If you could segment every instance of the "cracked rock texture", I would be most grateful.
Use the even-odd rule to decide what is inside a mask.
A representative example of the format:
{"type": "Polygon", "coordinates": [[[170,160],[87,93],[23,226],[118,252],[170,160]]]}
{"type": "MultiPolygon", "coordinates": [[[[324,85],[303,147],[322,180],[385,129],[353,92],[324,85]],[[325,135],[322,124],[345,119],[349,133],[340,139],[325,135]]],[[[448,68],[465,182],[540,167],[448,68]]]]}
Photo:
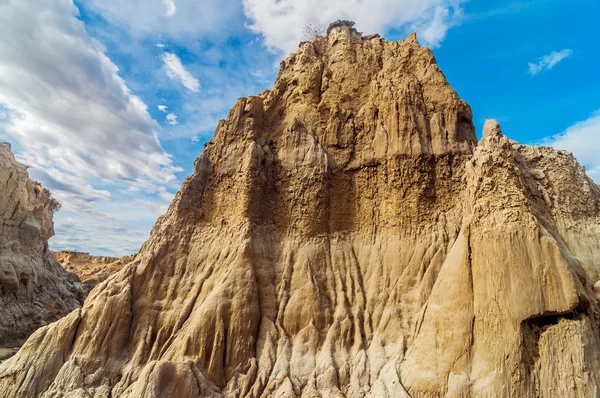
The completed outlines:
{"type": "Polygon", "coordinates": [[[273,90],[239,100],[215,132],[166,214],[159,219],[135,260],[92,290],[83,308],[36,332],[13,358],[0,365],[0,392],[17,397],[436,397],[597,397],[600,378],[599,304],[595,284],[600,278],[600,191],[570,154],[549,148],[521,146],[506,139],[496,121],[487,121],[482,141],[477,143],[470,108],[448,84],[429,49],[419,46],[414,35],[398,42],[388,42],[375,35],[363,37],[344,21],[284,60],[273,90]]]}
{"type": "Polygon", "coordinates": [[[20,345],[38,328],[56,320],[82,305],[87,290],[79,281],[76,275],[66,271],[53,259],[47,246],[47,240],[54,235],[53,222],[53,213],[58,204],[42,186],[28,178],[26,166],[17,162],[6,143],[0,143],[0,347],[11,347],[20,345]]]}

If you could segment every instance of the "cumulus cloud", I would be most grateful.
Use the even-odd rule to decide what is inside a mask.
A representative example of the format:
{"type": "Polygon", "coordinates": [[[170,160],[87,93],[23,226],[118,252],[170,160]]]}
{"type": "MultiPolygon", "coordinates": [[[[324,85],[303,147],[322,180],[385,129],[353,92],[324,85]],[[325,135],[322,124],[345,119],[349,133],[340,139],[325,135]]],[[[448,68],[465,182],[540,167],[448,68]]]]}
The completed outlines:
{"type": "Polygon", "coordinates": [[[176,125],[178,124],[177,120],[177,116],[173,113],[169,113],[166,117],[167,121],[170,125],[176,125]]]}
{"type": "Polygon", "coordinates": [[[0,103],[10,110],[12,115],[3,126],[4,134],[20,143],[26,152],[35,154],[36,162],[44,166],[52,164],[81,177],[133,180],[142,177],[161,182],[175,179],[172,157],[163,150],[157,137],[160,126],[149,116],[146,106],[140,98],[132,94],[118,74],[118,69],[104,54],[102,45],[88,36],[82,23],[74,17],[78,9],[69,1],[50,3],[41,0],[25,3],[18,0],[11,0],[0,8],[0,72],[0,103]]]}
{"type": "Polygon", "coordinates": [[[174,0],[162,0],[162,2],[165,8],[165,16],[172,17],[176,12],[177,8],[175,3],[174,0]]]}
{"type": "Polygon", "coordinates": [[[178,56],[172,53],[164,53],[161,57],[164,63],[166,70],[168,76],[173,80],[180,80],[183,86],[187,88],[190,91],[194,92],[198,92],[200,88],[200,84],[198,80],[184,67],[181,61],[178,56]]]}
{"type": "MultiPolygon", "coordinates": [[[[0,122],[0,138],[16,144],[19,159],[30,166],[31,175],[50,188],[63,206],[61,213],[77,214],[83,229],[91,216],[97,219],[109,217],[107,206],[115,197],[104,187],[108,184],[132,186],[169,186],[172,190],[177,182],[176,173],[182,169],[173,166],[173,157],[163,149],[157,137],[161,127],[150,116],[144,102],[131,92],[118,73],[118,69],[105,54],[103,46],[97,41],[89,37],[82,22],[76,18],[78,10],[70,0],[49,2],[41,0],[7,0],[0,4],[0,107],[10,114],[0,122]]],[[[102,235],[102,230],[96,230],[96,235],[102,235]]]]}
{"type": "Polygon", "coordinates": [[[528,66],[529,67],[528,72],[533,76],[540,72],[544,70],[549,70],[553,68],[558,63],[572,55],[573,51],[570,49],[564,49],[560,51],[553,51],[549,54],[541,57],[537,63],[529,63],[528,66]]]}
{"type": "Polygon", "coordinates": [[[466,0],[373,0],[369,1],[353,0],[333,0],[325,2],[320,0],[243,0],[245,13],[252,22],[249,27],[257,33],[263,35],[267,46],[275,50],[280,50],[287,53],[295,50],[302,39],[305,27],[309,25],[318,26],[327,25],[336,19],[347,19],[355,21],[357,29],[368,33],[383,32],[389,28],[403,28],[416,31],[424,43],[431,46],[438,46],[445,37],[448,30],[459,21],[462,15],[461,5],[466,0]]]}
{"type": "Polygon", "coordinates": [[[543,141],[543,144],[552,146],[558,149],[566,150],[573,153],[580,163],[586,167],[588,176],[593,179],[596,183],[600,183],[600,109],[586,120],[576,123],[568,128],[563,132],[547,139],[543,141]]]}
{"type": "Polygon", "coordinates": [[[165,105],[158,105],[157,108],[161,111],[166,113],[167,111],[167,106],[165,105]]]}

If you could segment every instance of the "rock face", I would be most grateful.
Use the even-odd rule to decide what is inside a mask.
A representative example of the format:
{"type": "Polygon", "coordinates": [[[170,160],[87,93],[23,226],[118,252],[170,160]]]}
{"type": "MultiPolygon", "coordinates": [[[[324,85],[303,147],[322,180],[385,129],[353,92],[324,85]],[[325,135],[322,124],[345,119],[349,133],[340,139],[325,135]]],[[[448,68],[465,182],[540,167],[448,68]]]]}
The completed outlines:
{"type": "Polygon", "coordinates": [[[120,257],[92,256],[88,253],[84,253],[75,251],[62,251],[60,252],[52,252],[53,258],[61,264],[67,270],[76,274],[82,282],[90,287],[94,287],[99,283],[105,280],[113,274],[121,270],[123,266],[135,260],[135,255],[120,257]]]}
{"type": "Polygon", "coordinates": [[[570,154],[543,147],[527,147],[508,141],[495,121],[487,121],[483,140],[477,144],[470,108],[448,84],[429,49],[419,46],[414,35],[400,42],[387,42],[377,36],[361,37],[348,23],[337,23],[326,36],[303,45],[283,63],[273,90],[239,100],[196,162],[194,174],[186,180],[166,214],[159,219],[134,262],[93,289],[83,308],[36,332],[13,358],[0,365],[0,389],[10,396],[159,397],[426,397],[597,396],[600,383],[599,303],[594,285],[600,277],[600,191],[570,154]]]}
{"type": "Polygon", "coordinates": [[[53,214],[58,204],[42,186],[29,179],[25,166],[17,162],[6,143],[0,143],[0,347],[9,347],[22,344],[26,338],[38,328],[62,317],[81,305],[87,291],[75,275],[64,270],[51,256],[47,246],[47,240],[54,234],[53,225],[53,214]]]}

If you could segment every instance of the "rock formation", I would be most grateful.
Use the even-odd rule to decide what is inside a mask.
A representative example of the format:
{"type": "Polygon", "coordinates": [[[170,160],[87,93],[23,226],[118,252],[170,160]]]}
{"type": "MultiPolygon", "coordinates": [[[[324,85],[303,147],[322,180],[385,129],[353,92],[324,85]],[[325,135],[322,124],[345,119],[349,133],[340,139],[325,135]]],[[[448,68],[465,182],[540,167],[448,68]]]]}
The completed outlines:
{"type": "Polygon", "coordinates": [[[82,282],[90,287],[94,287],[99,283],[105,280],[113,274],[121,270],[123,266],[131,262],[135,259],[135,255],[120,257],[92,256],[88,253],[84,253],[75,251],[62,251],[60,252],[52,252],[52,256],[67,270],[76,274],[82,282]]]}
{"type": "Polygon", "coordinates": [[[598,282],[600,275],[600,191],[570,154],[549,148],[521,146],[507,139],[495,121],[487,121],[482,142],[477,142],[470,108],[448,84],[429,48],[420,47],[414,34],[399,42],[388,42],[375,35],[363,37],[344,21],[284,60],[273,90],[238,101],[206,147],[165,215],[159,219],[135,260],[92,290],[83,308],[36,332],[16,355],[0,366],[0,390],[9,396],[158,397],[428,397],[597,396],[600,384],[600,356],[598,282]]]}
{"type": "Polygon", "coordinates": [[[81,306],[87,290],[78,280],[77,276],[66,271],[53,259],[47,245],[47,240],[54,234],[53,223],[53,214],[58,204],[42,186],[28,178],[26,166],[16,162],[8,144],[0,142],[0,347],[10,347],[22,344],[26,338],[38,328],[56,320],[81,306]]]}

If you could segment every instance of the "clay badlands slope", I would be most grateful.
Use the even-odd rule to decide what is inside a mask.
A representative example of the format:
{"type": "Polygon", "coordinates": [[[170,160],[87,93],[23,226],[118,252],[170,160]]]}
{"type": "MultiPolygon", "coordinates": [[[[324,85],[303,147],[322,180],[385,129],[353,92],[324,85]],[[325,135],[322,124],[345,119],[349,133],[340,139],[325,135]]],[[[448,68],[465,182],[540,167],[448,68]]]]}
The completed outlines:
{"type": "Polygon", "coordinates": [[[123,266],[133,261],[136,256],[125,256],[120,258],[100,256],[92,256],[87,253],[72,251],[63,251],[59,252],[52,252],[53,258],[62,265],[65,269],[78,275],[79,279],[91,288],[95,286],[123,268],[123,266]]]}
{"type": "Polygon", "coordinates": [[[0,366],[0,389],[5,396],[82,397],[364,397],[597,396],[600,384],[599,302],[593,287],[600,277],[600,192],[570,154],[549,148],[521,146],[508,140],[494,121],[487,122],[483,139],[477,144],[470,108],[448,84],[429,49],[419,46],[414,35],[400,42],[387,42],[377,36],[362,37],[346,23],[332,26],[327,36],[305,44],[283,62],[273,90],[239,100],[195,163],[195,172],[184,183],[165,216],[159,219],[134,262],[93,289],[83,308],[36,332],[15,356],[0,366]]]}

